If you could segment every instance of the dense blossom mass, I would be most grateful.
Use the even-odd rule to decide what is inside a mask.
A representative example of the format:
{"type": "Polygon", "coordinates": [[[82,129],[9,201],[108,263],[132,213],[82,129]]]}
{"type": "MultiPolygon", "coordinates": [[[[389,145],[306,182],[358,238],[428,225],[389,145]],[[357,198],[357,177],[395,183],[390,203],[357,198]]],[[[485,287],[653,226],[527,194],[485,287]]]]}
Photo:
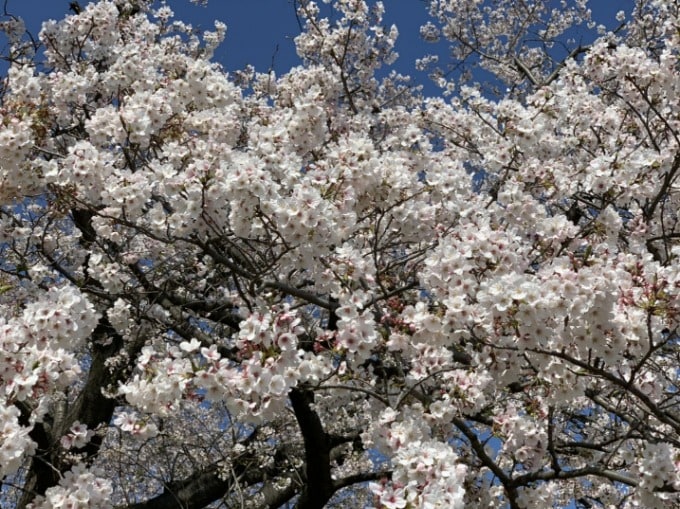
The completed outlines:
{"type": "Polygon", "coordinates": [[[19,17],[3,17],[9,67],[0,92],[0,506],[13,509],[320,508],[672,508],[680,506],[680,241],[680,7],[675,0],[639,0],[632,11],[619,13],[616,27],[598,26],[584,0],[429,1],[430,20],[420,34],[450,52],[417,60],[441,89],[439,97],[428,97],[407,77],[393,70],[398,29],[384,25],[382,3],[348,0],[296,2],[302,31],[295,41],[301,65],[280,76],[248,69],[228,73],[210,57],[226,35],[225,24],[203,33],[176,19],[169,5],[142,0],[100,0],[43,25],[38,38],[27,37],[19,17]]]}

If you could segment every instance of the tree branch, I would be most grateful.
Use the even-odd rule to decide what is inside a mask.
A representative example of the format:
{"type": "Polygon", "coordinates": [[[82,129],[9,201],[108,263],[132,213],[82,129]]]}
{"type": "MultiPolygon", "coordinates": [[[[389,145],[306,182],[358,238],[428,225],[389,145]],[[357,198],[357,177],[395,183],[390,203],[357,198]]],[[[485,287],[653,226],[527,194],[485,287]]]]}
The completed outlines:
{"type": "Polygon", "coordinates": [[[299,425],[303,438],[305,450],[305,464],[306,482],[295,509],[322,509],[334,493],[333,481],[331,477],[330,454],[331,450],[329,437],[324,430],[320,419],[316,412],[310,407],[313,402],[313,392],[308,390],[292,389],[289,395],[295,415],[299,425]]]}
{"type": "Polygon", "coordinates": [[[201,509],[221,497],[231,489],[233,481],[232,477],[225,479],[220,478],[217,467],[213,467],[207,470],[196,473],[184,480],[169,484],[160,495],[146,501],[125,506],[124,509],[201,509]]]}

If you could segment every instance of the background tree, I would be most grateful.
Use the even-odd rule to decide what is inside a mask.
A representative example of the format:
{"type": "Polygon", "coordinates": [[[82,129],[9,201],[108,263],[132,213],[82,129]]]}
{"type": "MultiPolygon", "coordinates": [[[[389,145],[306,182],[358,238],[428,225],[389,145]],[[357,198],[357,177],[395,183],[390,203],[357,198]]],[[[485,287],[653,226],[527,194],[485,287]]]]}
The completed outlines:
{"type": "Polygon", "coordinates": [[[62,20],[45,22],[38,43],[24,37],[21,20],[9,17],[3,26],[12,44],[0,111],[1,320],[0,335],[0,495],[3,507],[149,509],[219,507],[450,507],[678,507],[679,499],[678,321],[680,277],[678,266],[678,57],[680,17],[675,1],[641,0],[616,29],[589,43],[569,41],[570,31],[591,21],[584,1],[553,8],[551,2],[431,2],[432,23],[422,28],[425,39],[451,41],[451,67],[424,59],[442,89],[442,97],[423,98],[407,78],[391,71],[397,29],[382,26],[382,4],[337,0],[332,22],[310,1],[298,3],[303,31],[295,41],[304,64],[281,76],[242,71],[229,75],[209,58],[226,33],[224,25],[202,34],[174,19],[169,6],[119,0],[90,3],[62,20]],[[493,74],[486,85],[474,84],[470,64],[493,74]]]}

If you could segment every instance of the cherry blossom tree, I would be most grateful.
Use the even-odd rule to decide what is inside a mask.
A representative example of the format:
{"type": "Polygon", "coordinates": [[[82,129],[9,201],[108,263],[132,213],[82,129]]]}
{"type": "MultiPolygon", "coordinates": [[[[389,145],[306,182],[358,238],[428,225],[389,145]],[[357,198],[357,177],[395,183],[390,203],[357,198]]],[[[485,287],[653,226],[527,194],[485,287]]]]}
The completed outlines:
{"type": "Polygon", "coordinates": [[[385,26],[381,2],[334,0],[330,6],[298,1],[302,32],[295,40],[302,65],[280,76],[248,69],[228,74],[210,58],[227,30],[221,22],[204,34],[175,19],[169,6],[141,0],[109,0],[83,5],[62,20],[45,22],[38,38],[27,37],[21,19],[5,16],[2,27],[10,42],[0,112],[0,506],[14,509],[103,508],[140,509],[373,507],[378,508],[671,508],[680,505],[680,413],[678,317],[680,310],[680,135],[680,8],[674,0],[641,0],[612,27],[598,27],[584,1],[433,0],[422,37],[449,42],[450,54],[420,59],[441,88],[441,97],[428,97],[394,69],[397,28],[385,26]],[[578,29],[594,36],[570,41],[578,29]]]}

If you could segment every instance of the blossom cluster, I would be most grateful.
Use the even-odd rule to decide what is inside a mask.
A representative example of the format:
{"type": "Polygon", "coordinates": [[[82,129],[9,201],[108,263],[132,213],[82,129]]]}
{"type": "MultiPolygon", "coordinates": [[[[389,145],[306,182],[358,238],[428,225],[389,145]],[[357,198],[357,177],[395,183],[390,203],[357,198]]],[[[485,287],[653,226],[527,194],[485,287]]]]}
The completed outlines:
{"type": "Polygon", "coordinates": [[[74,507],[81,509],[105,509],[113,507],[110,497],[113,490],[110,481],[97,476],[97,472],[89,469],[84,464],[77,464],[64,474],[58,486],[48,488],[44,496],[39,497],[30,505],[31,509],[58,509],[74,507]]]}
{"type": "Polygon", "coordinates": [[[34,422],[42,421],[49,408],[52,397],[73,383],[82,372],[76,354],[97,325],[99,316],[92,305],[84,295],[71,286],[51,289],[42,296],[42,300],[26,304],[21,314],[3,322],[0,328],[0,351],[2,355],[2,364],[0,368],[0,399],[4,407],[0,438],[1,471],[4,476],[16,472],[26,457],[34,451],[36,445],[28,436],[34,422]],[[18,409],[14,402],[34,402],[34,411],[20,423],[18,409]]]}
{"type": "MultiPolygon", "coordinates": [[[[137,374],[118,388],[119,394],[124,396],[130,405],[145,413],[166,416],[177,409],[181,400],[189,395],[214,401],[223,401],[234,415],[247,421],[261,422],[284,410],[289,390],[301,383],[318,381],[330,374],[330,368],[318,358],[298,347],[299,337],[304,331],[295,312],[284,307],[279,313],[255,312],[242,321],[237,342],[242,358],[238,364],[220,354],[215,346],[203,347],[197,339],[181,342],[179,346],[160,350],[152,346],[145,346],[137,363],[137,374]]],[[[126,426],[126,431],[138,433],[135,422],[126,426]]]]}
{"type": "Polygon", "coordinates": [[[394,466],[391,480],[371,484],[371,490],[378,500],[380,508],[399,509],[409,506],[422,507],[431,507],[444,506],[456,509],[464,507],[464,498],[465,492],[462,486],[465,480],[467,471],[465,465],[459,462],[457,456],[449,446],[430,438],[430,430],[426,424],[417,421],[421,408],[410,407],[403,410],[400,415],[390,408],[383,411],[369,435],[363,437],[366,442],[378,448],[381,453],[389,455],[394,466]]]}

